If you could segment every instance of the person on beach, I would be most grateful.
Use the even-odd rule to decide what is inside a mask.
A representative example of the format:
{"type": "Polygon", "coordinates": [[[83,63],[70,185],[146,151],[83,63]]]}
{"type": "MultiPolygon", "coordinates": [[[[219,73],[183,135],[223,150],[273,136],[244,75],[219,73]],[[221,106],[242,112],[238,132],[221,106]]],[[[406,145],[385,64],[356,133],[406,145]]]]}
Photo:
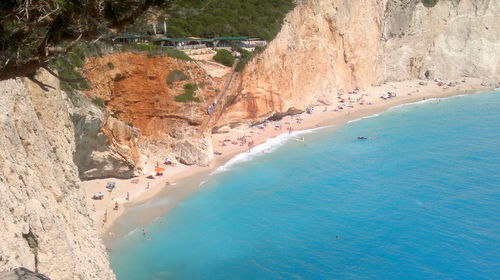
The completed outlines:
{"type": "Polygon", "coordinates": [[[130,200],[130,196],[129,192],[127,192],[126,199],[127,201],[130,200]]]}
{"type": "Polygon", "coordinates": [[[107,221],[107,209],[105,209],[105,213],[103,219],[103,226],[107,221]]]}
{"type": "Polygon", "coordinates": [[[148,181],[146,189],[149,189],[150,185],[149,187],[149,183],[148,181]]]}
{"type": "Polygon", "coordinates": [[[146,229],[142,229],[142,235],[145,236],[147,234],[145,230],[146,229]]]}
{"type": "Polygon", "coordinates": [[[250,140],[248,143],[248,148],[249,148],[248,152],[251,152],[249,151],[253,148],[254,144],[253,140],[250,140]]]}
{"type": "Polygon", "coordinates": [[[115,206],[114,206],[113,210],[118,210],[118,204],[119,203],[115,202],[115,206]]]}

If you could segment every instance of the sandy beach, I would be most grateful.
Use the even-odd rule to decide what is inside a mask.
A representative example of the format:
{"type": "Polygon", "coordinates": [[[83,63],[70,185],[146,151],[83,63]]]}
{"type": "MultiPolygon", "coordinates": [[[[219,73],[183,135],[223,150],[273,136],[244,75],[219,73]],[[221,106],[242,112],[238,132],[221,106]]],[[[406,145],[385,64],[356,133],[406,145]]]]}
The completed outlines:
{"type": "Polygon", "coordinates": [[[241,127],[233,129],[228,133],[212,135],[215,157],[210,167],[187,166],[180,164],[168,165],[164,164],[162,155],[149,159],[143,175],[132,179],[101,179],[82,182],[86,197],[86,203],[92,218],[97,225],[106,242],[127,233],[117,225],[118,219],[123,216],[127,209],[141,205],[155,198],[168,196],[172,202],[167,206],[141,214],[140,224],[145,225],[174,207],[180,201],[184,199],[196,191],[199,185],[213,170],[223,165],[236,155],[242,153],[279,135],[302,130],[325,126],[333,126],[338,127],[352,120],[382,112],[392,107],[403,104],[416,102],[433,98],[441,98],[468,93],[475,93],[492,89],[481,84],[481,79],[464,78],[459,80],[441,82],[422,80],[413,80],[401,82],[394,82],[355,91],[338,96],[337,103],[312,108],[312,112],[293,116],[288,116],[277,122],[271,122],[255,127],[241,127]],[[158,167],[166,169],[161,176],[146,177],[158,167]],[[111,181],[117,184],[111,193],[106,190],[106,183],[111,181]],[[96,192],[101,192],[105,195],[102,200],[91,199],[96,192]],[[390,98],[388,92],[395,93],[390,98]]]}

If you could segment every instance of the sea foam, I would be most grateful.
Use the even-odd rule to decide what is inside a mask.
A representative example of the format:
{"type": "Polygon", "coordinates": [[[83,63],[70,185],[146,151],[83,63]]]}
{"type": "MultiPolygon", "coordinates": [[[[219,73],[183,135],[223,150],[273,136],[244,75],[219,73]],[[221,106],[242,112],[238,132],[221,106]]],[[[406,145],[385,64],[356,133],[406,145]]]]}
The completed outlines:
{"type": "MultiPolygon", "coordinates": [[[[230,170],[234,165],[250,161],[257,157],[261,155],[270,153],[279,147],[290,141],[299,139],[299,136],[306,134],[311,133],[315,131],[329,127],[330,126],[321,127],[303,130],[297,131],[290,133],[284,133],[277,136],[269,139],[263,143],[254,147],[249,151],[238,154],[223,165],[214,170],[210,175],[214,175],[230,170]]],[[[208,180],[204,180],[201,185],[208,180]]]]}

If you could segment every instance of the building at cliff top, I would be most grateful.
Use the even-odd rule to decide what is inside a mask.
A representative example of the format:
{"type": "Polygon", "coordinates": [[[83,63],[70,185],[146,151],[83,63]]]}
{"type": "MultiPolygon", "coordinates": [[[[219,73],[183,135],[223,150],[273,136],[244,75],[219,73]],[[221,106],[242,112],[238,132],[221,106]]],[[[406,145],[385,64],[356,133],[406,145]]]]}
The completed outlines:
{"type": "Polygon", "coordinates": [[[169,37],[153,36],[145,34],[132,34],[124,33],[114,37],[110,36],[104,38],[104,39],[114,44],[151,43],[159,46],[168,47],[179,49],[190,49],[213,48],[228,48],[235,45],[241,47],[250,48],[267,46],[267,41],[260,38],[250,38],[245,36],[229,37],[221,37],[209,38],[193,37],[173,38],[169,37]]]}

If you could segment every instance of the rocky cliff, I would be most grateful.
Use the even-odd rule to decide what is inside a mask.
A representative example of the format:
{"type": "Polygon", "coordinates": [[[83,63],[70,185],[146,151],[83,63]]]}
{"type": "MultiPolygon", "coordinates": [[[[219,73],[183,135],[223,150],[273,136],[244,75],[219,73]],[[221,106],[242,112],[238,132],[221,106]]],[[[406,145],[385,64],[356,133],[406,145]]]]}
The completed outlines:
{"type": "MultiPolygon", "coordinates": [[[[167,151],[182,164],[208,165],[213,155],[210,138],[205,138],[199,129],[207,118],[205,111],[210,103],[220,96],[225,79],[212,78],[195,62],[180,61],[165,57],[153,58],[131,53],[122,53],[87,60],[83,71],[94,87],[85,93],[94,103],[82,96],[65,94],[59,88],[58,82],[44,71],[36,77],[46,85],[22,79],[0,81],[0,226],[0,272],[22,266],[55,279],[114,279],[104,248],[94,229],[83,202],[83,194],[79,187],[80,178],[130,177],[140,173],[142,154],[152,155],[167,151]],[[197,84],[196,96],[200,102],[179,102],[174,99],[184,93],[187,83],[197,84]],[[177,70],[184,73],[175,78],[170,75],[177,70]]],[[[338,93],[387,81],[415,78],[432,78],[451,79],[465,76],[482,78],[487,82],[500,80],[500,2],[496,0],[440,0],[434,5],[423,5],[420,0],[302,0],[287,17],[280,33],[264,52],[253,60],[231,86],[231,93],[224,97],[231,105],[219,124],[267,118],[276,112],[292,112],[313,105],[334,103],[338,93]]]]}
{"type": "Polygon", "coordinates": [[[69,99],[68,106],[70,115],[74,125],[75,141],[76,148],[73,154],[75,163],[78,168],[80,178],[85,180],[90,179],[111,177],[120,178],[129,178],[141,173],[141,157],[140,150],[138,146],[139,130],[124,123],[111,116],[107,110],[92,103],[89,99],[78,93],[69,94],[69,99]]]}
{"type": "Polygon", "coordinates": [[[222,84],[222,78],[211,78],[205,70],[193,61],[184,61],[167,57],[148,57],[142,54],[132,53],[117,53],[102,57],[90,58],[85,63],[84,72],[92,85],[92,89],[84,93],[91,99],[99,98],[114,117],[138,129],[139,133],[138,145],[145,156],[156,155],[159,151],[176,159],[181,163],[191,165],[195,164],[208,166],[213,155],[211,140],[201,137],[200,128],[203,120],[207,118],[207,108],[219,92],[222,84]],[[196,87],[195,94],[196,101],[181,102],[176,101],[176,97],[185,93],[185,88],[188,84],[196,87]]]}
{"type": "Polygon", "coordinates": [[[0,272],[22,266],[34,271],[42,273],[53,279],[114,279],[104,247],[87,212],[73,155],[76,151],[74,126],[68,111],[69,101],[59,87],[58,81],[44,71],[37,76],[37,81],[43,81],[44,85],[20,79],[0,81],[0,185],[0,224],[3,228],[0,232],[0,272]]]}
{"type": "Polygon", "coordinates": [[[248,65],[241,78],[235,103],[224,119],[225,122],[266,117],[275,112],[284,112],[293,107],[302,109],[308,105],[329,104],[335,100],[337,93],[394,80],[403,80],[420,77],[451,79],[464,76],[481,78],[487,81],[500,80],[500,2],[495,0],[441,0],[434,4],[425,5],[419,0],[303,0],[287,17],[281,31],[264,52],[248,65]]]}

